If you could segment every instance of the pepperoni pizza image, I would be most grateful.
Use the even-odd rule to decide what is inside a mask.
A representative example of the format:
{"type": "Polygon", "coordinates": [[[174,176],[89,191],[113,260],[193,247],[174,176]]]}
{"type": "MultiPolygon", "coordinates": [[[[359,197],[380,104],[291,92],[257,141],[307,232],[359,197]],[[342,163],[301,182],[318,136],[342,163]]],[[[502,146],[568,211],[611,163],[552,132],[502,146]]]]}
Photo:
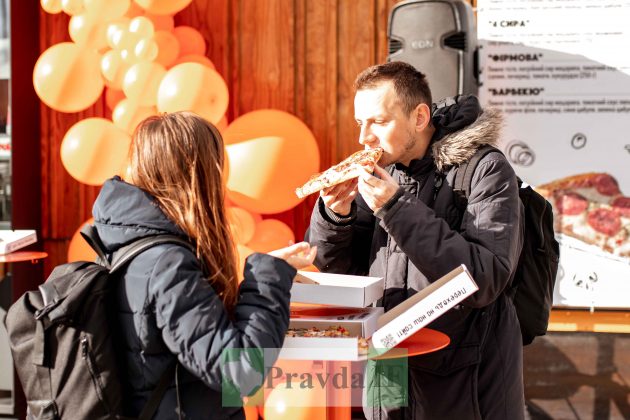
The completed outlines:
{"type": "Polygon", "coordinates": [[[617,256],[630,257],[630,197],[622,195],[616,179],[606,173],[586,173],[563,178],[537,187],[536,190],[548,199],[554,208],[554,222],[556,232],[562,233],[598,247],[617,256]]]}
{"type": "Polygon", "coordinates": [[[302,198],[326,188],[336,185],[359,176],[363,170],[371,173],[374,171],[374,167],[380,158],[383,152],[382,148],[378,147],[370,149],[365,149],[354,153],[347,158],[323,172],[312,176],[303,186],[296,189],[296,195],[300,198],[302,198]]]}

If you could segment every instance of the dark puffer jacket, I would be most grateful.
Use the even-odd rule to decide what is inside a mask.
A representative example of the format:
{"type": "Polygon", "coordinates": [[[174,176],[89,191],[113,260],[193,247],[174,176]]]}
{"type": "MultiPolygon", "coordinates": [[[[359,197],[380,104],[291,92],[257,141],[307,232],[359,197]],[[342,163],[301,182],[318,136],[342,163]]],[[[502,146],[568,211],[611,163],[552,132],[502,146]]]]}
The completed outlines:
{"type": "MultiPolygon", "coordinates": [[[[436,130],[430,150],[424,158],[412,161],[408,168],[398,163],[387,168],[404,192],[386,211],[378,211],[378,218],[358,195],[353,206],[357,216],[349,223],[335,223],[327,214],[320,199],[314,209],[307,239],[319,249],[315,263],[322,271],[376,276],[385,278],[385,293],[379,304],[387,311],[462,263],[467,266],[479,287],[478,292],[432,323],[430,327],[446,333],[452,340],[448,347],[433,354],[410,358],[409,396],[412,407],[396,412],[403,418],[477,418],[518,419],[523,415],[522,348],[519,325],[512,302],[503,293],[513,276],[522,246],[522,211],[515,172],[501,153],[489,153],[479,164],[472,180],[471,194],[463,219],[455,206],[452,187],[458,164],[468,160],[481,145],[497,143],[501,121],[498,114],[491,111],[482,112],[476,97],[460,97],[434,112],[433,120],[436,130]],[[436,169],[445,172],[445,179],[433,203],[436,169]]],[[[378,409],[365,410],[369,417],[381,418],[378,409]]]]}
{"type": "MultiPolygon", "coordinates": [[[[130,386],[128,415],[138,416],[162,374],[176,357],[179,362],[179,395],[183,419],[203,419],[245,418],[242,408],[223,406],[221,388],[225,379],[246,392],[261,383],[262,371],[249,352],[222,353],[228,349],[274,349],[282,346],[289,319],[290,288],[296,271],[283,260],[264,254],[254,254],[248,258],[245,269],[245,279],[240,285],[238,302],[232,318],[228,317],[221,301],[204,277],[198,260],[188,248],[172,244],[162,244],[149,249],[132,260],[121,275],[116,292],[120,340],[124,346],[127,377],[130,386]],[[222,354],[232,357],[231,364],[222,360],[222,354]]],[[[93,210],[95,225],[108,253],[113,253],[122,246],[146,236],[168,233],[185,237],[182,231],[165,216],[150,195],[115,177],[104,184],[93,210]]],[[[165,395],[154,419],[177,419],[177,400],[173,382],[165,395]]],[[[272,366],[277,353],[265,352],[265,366],[272,366]]]]}

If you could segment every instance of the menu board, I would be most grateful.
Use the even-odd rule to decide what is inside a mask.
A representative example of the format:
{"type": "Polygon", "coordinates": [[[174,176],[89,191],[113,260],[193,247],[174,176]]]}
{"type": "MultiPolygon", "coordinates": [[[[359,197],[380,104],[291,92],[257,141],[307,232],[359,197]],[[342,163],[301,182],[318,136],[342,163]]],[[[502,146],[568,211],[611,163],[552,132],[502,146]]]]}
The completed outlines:
{"type": "Polygon", "coordinates": [[[630,52],[630,1],[581,0],[478,0],[477,17],[481,79],[480,98],[484,106],[503,110],[505,125],[500,146],[521,178],[531,185],[548,187],[556,221],[556,231],[561,244],[561,260],[554,301],[555,305],[585,307],[630,307],[627,297],[630,291],[630,215],[627,206],[630,194],[630,52]],[[606,189],[600,185],[605,182],[618,187],[606,189]],[[581,205],[570,207],[575,201],[581,205]]]}

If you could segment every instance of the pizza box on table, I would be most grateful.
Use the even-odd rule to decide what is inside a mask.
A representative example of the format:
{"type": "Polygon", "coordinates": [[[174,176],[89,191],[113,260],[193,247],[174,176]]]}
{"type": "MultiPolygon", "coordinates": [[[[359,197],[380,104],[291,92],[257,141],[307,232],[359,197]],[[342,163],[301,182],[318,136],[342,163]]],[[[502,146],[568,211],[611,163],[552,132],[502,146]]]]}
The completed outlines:
{"type": "Polygon", "coordinates": [[[478,287],[467,269],[464,265],[461,265],[386,313],[382,313],[382,308],[364,308],[368,315],[358,316],[364,312],[343,308],[327,308],[329,314],[325,316],[318,315],[309,318],[304,311],[297,308],[292,309],[290,328],[307,328],[315,326],[323,330],[328,326],[343,325],[355,337],[286,337],[284,345],[279,357],[283,359],[312,360],[360,360],[365,358],[358,350],[358,337],[371,338],[371,345],[377,354],[381,354],[396,346],[445,313],[450,309],[477,291],[478,287]],[[350,321],[351,315],[358,319],[353,327],[347,328],[342,321],[350,321]]]}
{"type": "Polygon", "coordinates": [[[309,303],[359,308],[367,307],[383,296],[384,282],[382,278],[314,272],[299,271],[296,277],[291,290],[291,302],[309,303]]]}

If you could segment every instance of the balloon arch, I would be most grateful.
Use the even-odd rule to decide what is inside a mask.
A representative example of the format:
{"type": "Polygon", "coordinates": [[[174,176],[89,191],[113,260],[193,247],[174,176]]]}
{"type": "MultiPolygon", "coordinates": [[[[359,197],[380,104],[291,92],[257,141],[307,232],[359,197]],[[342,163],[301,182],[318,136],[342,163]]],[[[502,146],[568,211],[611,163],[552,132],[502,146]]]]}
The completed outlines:
{"type": "MultiPolygon", "coordinates": [[[[284,246],[295,239],[292,230],[280,220],[262,218],[261,214],[275,214],[291,209],[301,202],[293,191],[319,169],[319,150],[312,132],[300,119],[286,112],[270,109],[258,110],[242,115],[228,124],[226,114],[229,98],[228,86],[206,55],[206,41],[199,31],[189,26],[175,26],[174,15],[191,4],[192,0],[41,0],[41,6],[48,13],[65,13],[71,16],[68,29],[72,42],[63,42],[52,46],[42,53],[34,67],[33,80],[36,93],[47,106],[61,112],[72,113],[84,110],[104,96],[107,107],[112,111],[111,118],[86,118],[73,125],[64,136],[60,153],[63,166],[73,178],[82,183],[97,186],[115,174],[126,174],[128,151],[134,129],[144,118],[164,112],[193,111],[217,126],[224,136],[229,163],[228,194],[230,219],[242,266],[245,257],[255,251],[264,252],[284,246]]],[[[70,242],[68,261],[91,258],[95,255],[79,237],[80,226],[70,242]]]]}

